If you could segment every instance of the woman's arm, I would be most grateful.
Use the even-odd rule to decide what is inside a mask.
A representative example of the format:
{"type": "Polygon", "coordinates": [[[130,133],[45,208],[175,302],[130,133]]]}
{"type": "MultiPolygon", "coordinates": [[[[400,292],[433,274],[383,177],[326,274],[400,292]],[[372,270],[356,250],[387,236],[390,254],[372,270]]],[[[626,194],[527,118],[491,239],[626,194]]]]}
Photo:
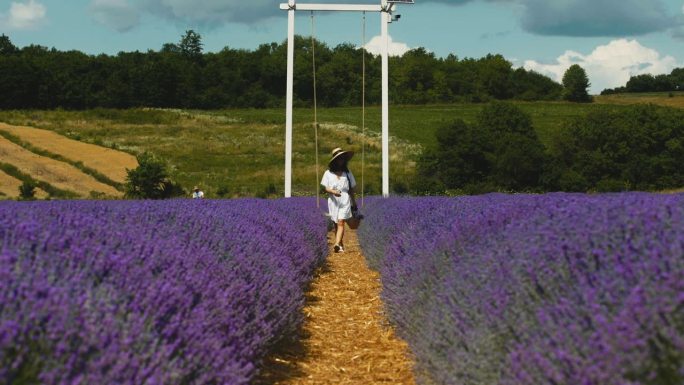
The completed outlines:
{"type": "Polygon", "coordinates": [[[340,196],[341,194],[341,192],[340,191],[333,188],[327,188],[326,186],[325,190],[326,192],[336,196],[340,196]]]}
{"type": "Polygon", "coordinates": [[[330,172],[326,171],[321,181],[321,185],[323,188],[325,192],[336,196],[340,196],[341,192],[337,190],[332,187],[328,187],[332,184],[330,180],[330,172]]]}

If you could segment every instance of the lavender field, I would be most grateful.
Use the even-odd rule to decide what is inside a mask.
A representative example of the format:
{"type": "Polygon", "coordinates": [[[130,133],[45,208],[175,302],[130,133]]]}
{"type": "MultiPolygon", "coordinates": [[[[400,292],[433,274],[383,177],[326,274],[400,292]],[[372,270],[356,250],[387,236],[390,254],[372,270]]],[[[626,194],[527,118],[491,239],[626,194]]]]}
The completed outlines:
{"type": "Polygon", "coordinates": [[[310,199],[272,200],[129,202],[72,202],[0,203],[0,384],[246,384],[255,376],[257,366],[279,338],[301,325],[304,289],[327,252],[325,221],[310,199]]]}
{"type": "Polygon", "coordinates": [[[684,383],[684,196],[632,193],[601,195],[555,194],[536,196],[491,195],[455,198],[399,198],[368,200],[365,223],[358,233],[367,258],[382,273],[383,299],[400,335],[408,341],[417,361],[416,373],[423,384],[492,385],[550,384],[595,385],[630,385],[635,384],[674,385],[684,383]]]}

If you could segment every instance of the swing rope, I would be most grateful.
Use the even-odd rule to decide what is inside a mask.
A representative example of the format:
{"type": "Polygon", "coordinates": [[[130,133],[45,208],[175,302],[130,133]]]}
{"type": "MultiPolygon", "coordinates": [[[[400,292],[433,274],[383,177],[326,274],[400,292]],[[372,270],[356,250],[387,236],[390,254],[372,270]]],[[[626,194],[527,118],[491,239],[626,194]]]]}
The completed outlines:
{"type": "MultiPolygon", "coordinates": [[[[319,125],[317,115],[317,77],[315,47],[315,23],[314,12],[311,10],[311,43],[313,79],[313,94],[314,124],[315,148],[316,176],[316,200],[317,208],[320,208],[320,188],[319,183],[320,179],[319,154],[319,125]]],[[[362,137],[361,141],[362,147],[361,186],[361,197],[362,207],[365,207],[365,164],[366,120],[366,51],[365,47],[366,43],[366,11],[363,12],[362,33],[362,43],[361,47],[362,53],[362,137]]]]}
{"type": "Polygon", "coordinates": [[[316,69],[315,42],[315,31],[314,14],[312,10],[311,15],[311,35],[312,57],[313,79],[313,92],[314,114],[314,123],[315,145],[316,180],[316,200],[317,208],[320,208],[320,188],[319,183],[320,179],[319,160],[319,150],[318,129],[319,127],[317,117],[317,98],[316,69]]]}
{"type": "Polygon", "coordinates": [[[362,38],[361,52],[362,50],[362,141],[362,158],[361,181],[361,208],[365,207],[365,190],[364,186],[365,160],[365,146],[366,136],[365,132],[366,128],[366,58],[365,50],[366,40],[366,13],[364,10],[363,15],[362,38]]]}

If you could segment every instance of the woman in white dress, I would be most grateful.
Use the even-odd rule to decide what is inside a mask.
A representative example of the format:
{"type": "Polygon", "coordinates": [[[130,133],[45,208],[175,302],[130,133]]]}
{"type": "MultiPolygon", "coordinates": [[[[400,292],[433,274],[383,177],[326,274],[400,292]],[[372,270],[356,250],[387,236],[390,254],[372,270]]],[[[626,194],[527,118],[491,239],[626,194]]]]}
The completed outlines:
{"type": "Polygon", "coordinates": [[[354,192],[356,185],[355,178],[348,168],[348,163],[354,154],[352,151],[344,151],[340,148],[336,148],[332,151],[332,155],[328,169],[324,174],[321,183],[328,195],[328,211],[332,221],[336,223],[337,227],[336,232],[336,239],[334,247],[334,252],[344,252],[343,238],[346,220],[352,218],[352,207],[356,207],[354,192]]]}

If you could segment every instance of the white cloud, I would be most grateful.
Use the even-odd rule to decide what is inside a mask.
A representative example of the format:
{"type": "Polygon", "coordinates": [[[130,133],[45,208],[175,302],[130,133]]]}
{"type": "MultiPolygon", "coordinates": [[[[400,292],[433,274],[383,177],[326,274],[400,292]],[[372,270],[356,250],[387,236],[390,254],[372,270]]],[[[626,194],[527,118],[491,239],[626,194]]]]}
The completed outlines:
{"type": "MultiPolygon", "coordinates": [[[[477,0],[421,0],[421,3],[440,3],[456,6],[477,1],[494,3],[509,4],[519,11],[523,28],[529,32],[542,35],[585,36],[635,36],[653,32],[664,31],[682,25],[682,21],[675,17],[677,12],[665,7],[664,0],[477,0]]],[[[184,25],[214,27],[234,23],[250,24],[261,23],[272,17],[283,17],[284,13],[279,9],[278,4],[287,2],[283,0],[128,0],[138,8],[158,17],[178,22],[184,25]]],[[[377,4],[378,0],[355,0],[356,3],[377,4]]],[[[339,3],[341,0],[316,0],[322,3],[339,3]]]]}
{"type": "Polygon", "coordinates": [[[151,13],[168,19],[207,26],[214,26],[234,22],[248,24],[274,16],[280,16],[284,15],[277,5],[286,1],[262,0],[204,0],[200,1],[192,0],[138,0],[142,7],[151,13]]]}
{"type": "Polygon", "coordinates": [[[96,21],[120,32],[126,32],[139,24],[140,18],[137,10],[128,4],[127,0],[95,0],[91,2],[89,9],[91,15],[96,21]]]}
{"type": "MultiPolygon", "coordinates": [[[[529,32],[542,35],[585,36],[632,36],[661,31],[680,25],[669,8],[665,6],[665,0],[432,0],[421,0],[420,3],[439,3],[456,6],[478,1],[493,3],[508,4],[520,11],[522,27],[529,32]]],[[[283,13],[278,7],[278,3],[286,3],[284,0],[137,0],[135,1],[154,15],[186,23],[212,26],[235,22],[249,24],[273,17],[282,17],[283,13]]],[[[377,0],[356,0],[351,3],[379,4],[377,0]]],[[[339,0],[317,0],[321,3],[339,3],[339,0]]]]}
{"type": "Polygon", "coordinates": [[[655,75],[669,73],[676,67],[684,65],[671,56],[663,56],[656,50],[643,46],[636,40],[618,39],[596,48],[588,55],[569,50],[557,58],[556,63],[546,64],[531,60],[525,60],[523,67],[549,76],[560,82],[566,70],[573,64],[578,64],[585,69],[591,83],[590,93],[597,94],[607,88],[613,88],[625,85],[631,76],[642,74],[651,74],[655,75]]]}
{"type": "Polygon", "coordinates": [[[10,29],[15,29],[19,30],[24,29],[31,29],[40,25],[45,19],[47,11],[45,6],[34,0],[30,0],[27,2],[12,2],[8,14],[0,14],[0,26],[6,27],[10,29]]]}
{"type": "MultiPolygon", "coordinates": [[[[406,44],[398,42],[394,42],[391,36],[389,38],[389,56],[401,56],[407,52],[412,49],[406,44]]],[[[374,36],[365,46],[366,50],[370,53],[374,55],[381,55],[382,40],[381,36],[374,36]]]]}

